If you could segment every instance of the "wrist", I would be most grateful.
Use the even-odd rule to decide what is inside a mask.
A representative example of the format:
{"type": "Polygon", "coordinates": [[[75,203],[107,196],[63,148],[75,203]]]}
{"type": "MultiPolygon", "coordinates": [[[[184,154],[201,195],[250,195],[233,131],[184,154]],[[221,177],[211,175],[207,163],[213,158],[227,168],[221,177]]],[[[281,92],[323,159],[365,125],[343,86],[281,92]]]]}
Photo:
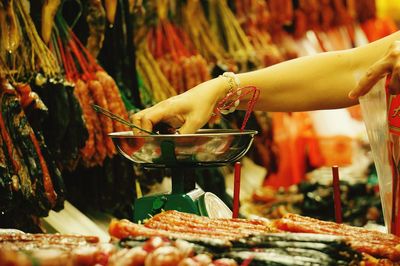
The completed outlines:
{"type": "Polygon", "coordinates": [[[215,102],[215,103],[219,101],[224,98],[229,90],[229,86],[227,83],[226,79],[220,76],[209,80],[202,84],[200,84],[199,91],[200,91],[204,94],[205,93],[212,98],[215,102]]]}
{"type": "Polygon", "coordinates": [[[232,72],[225,72],[218,78],[223,81],[224,85],[221,87],[223,91],[221,95],[218,100],[218,104],[217,108],[220,113],[225,115],[234,112],[240,103],[240,97],[241,93],[240,86],[240,80],[236,74],[232,72]]]}
{"type": "Polygon", "coordinates": [[[224,72],[223,74],[218,77],[225,80],[225,84],[226,88],[225,91],[225,95],[236,93],[234,92],[239,89],[240,85],[240,80],[236,74],[232,72],[224,72]]]}

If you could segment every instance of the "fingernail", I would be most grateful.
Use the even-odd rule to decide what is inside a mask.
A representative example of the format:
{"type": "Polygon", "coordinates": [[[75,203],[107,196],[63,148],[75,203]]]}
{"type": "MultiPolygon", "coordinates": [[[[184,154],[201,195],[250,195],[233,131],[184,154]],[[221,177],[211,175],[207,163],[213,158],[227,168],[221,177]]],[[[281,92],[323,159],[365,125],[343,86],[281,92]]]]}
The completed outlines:
{"type": "Polygon", "coordinates": [[[351,99],[355,99],[356,97],[355,92],[351,91],[350,91],[348,95],[349,98],[351,99]]]}

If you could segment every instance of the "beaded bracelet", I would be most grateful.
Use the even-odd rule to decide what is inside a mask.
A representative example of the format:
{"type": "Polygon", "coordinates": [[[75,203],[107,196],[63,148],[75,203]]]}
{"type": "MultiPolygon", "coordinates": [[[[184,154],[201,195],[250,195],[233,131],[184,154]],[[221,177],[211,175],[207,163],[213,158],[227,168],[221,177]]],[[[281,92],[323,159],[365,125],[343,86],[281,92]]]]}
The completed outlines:
{"type": "Polygon", "coordinates": [[[240,84],[240,80],[236,75],[235,73],[231,72],[225,72],[219,77],[223,77],[228,79],[228,82],[229,86],[228,90],[226,94],[232,93],[235,89],[239,88],[240,84]]]}
{"type": "MultiPolygon", "coordinates": [[[[235,73],[231,72],[225,72],[219,77],[223,77],[228,79],[229,88],[228,88],[225,99],[226,98],[230,98],[235,92],[239,97],[241,93],[241,90],[239,90],[240,82],[239,78],[237,77],[235,73]]],[[[226,115],[235,111],[237,107],[240,103],[240,99],[238,97],[233,104],[227,109],[221,109],[219,110],[221,114],[226,115]]]]}

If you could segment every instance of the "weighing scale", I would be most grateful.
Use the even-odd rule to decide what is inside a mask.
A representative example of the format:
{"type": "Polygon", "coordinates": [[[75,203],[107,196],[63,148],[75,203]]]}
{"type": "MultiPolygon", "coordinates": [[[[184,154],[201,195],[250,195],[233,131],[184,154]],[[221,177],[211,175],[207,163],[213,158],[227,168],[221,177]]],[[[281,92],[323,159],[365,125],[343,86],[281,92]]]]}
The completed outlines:
{"type": "Polygon", "coordinates": [[[170,170],[172,182],[172,190],[170,194],[162,194],[142,197],[135,200],[133,221],[140,222],[164,210],[175,210],[205,216],[230,218],[233,212],[214,194],[195,187],[194,169],[204,167],[217,167],[236,162],[242,158],[249,149],[257,132],[252,130],[228,130],[202,129],[193,134],[134,135],[132,131],[116,132],[109,134],[121,154],[126,158],[147,168],[161,168],[170,170]]]}

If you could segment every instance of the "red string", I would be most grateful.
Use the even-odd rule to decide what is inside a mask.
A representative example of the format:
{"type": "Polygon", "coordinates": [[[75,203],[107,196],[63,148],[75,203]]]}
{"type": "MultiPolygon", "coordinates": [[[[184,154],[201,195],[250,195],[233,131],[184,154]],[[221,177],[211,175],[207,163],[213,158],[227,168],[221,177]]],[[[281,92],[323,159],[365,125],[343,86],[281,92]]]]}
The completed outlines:
{"type": "Polygon", "coordinates": [[[258,99],[260,94],[260,90],[258,88],[254,87],[253,88],[253,92],[254,90],[252,97],[248,102],[248,106],[246,112],[245,117],[242,123],[241,130],[242,131],[244,130],[250,116],[254,109],[256,103],[258,99]]]}
{"type": "Polygon", "coordinates": [[[90,64],[91,70],[94,71],[94,72],[103,70],[103,68],[98,64],[96,60],[92,55],[82,43],[76,35],[70,29],[70,34],[75,42],[83,53],[83,54],[86,58],[86,62],[87,62],[89,66],[89,62],[90,64]]]}
{"type": "Polygon", "coordinates": [[[252,255],[247,258],[248,259],[243,260],[243,261],[240,266],[249,266],[253,260],[254,259],[254,255],[252,255]]]}
{"type": "Polygon", "coordinates": [[[74,54],[79,63],[79,64],[82,69],[83,73],[83,77],[87,77],[89,79],[94,78],[94,73],[93,73],[88,69],[88,65],[89,66],[87,61],[81,53],[80,53],[78,48],[77,47],[75,42],[71,39],[69,42],[69,46],[74,54]]]}
{"type": "Polygon", "coordinates": [[[64,52],[64,48],[61,41],[60,37],[57,37],[57,41],[61,57],[64,68],[66,75],[67,80],[71,81],[72,80],[72,76],[71,69],[69,68],[67,60],[64,52]]]}
{"type": "Polygon", "coordinates": [[[99,71],[103,70],[96,60],[82,43],[79,39],[63,20],[58,19],[59,26],[63,33],[64,39],[58,37],[55,45],[59,46],[61,60],[64,67],[65,72],[67,80],[75,80],[81,78],[84,80],[88,80],[96,78],[95,73],[99,71]]]}
{"type": "Polygon", "coordinates": [[[73,80],[77,79],[79,75],[74,61],[71,53],[69,48],[65,48],[65,51],[66,63],[71,71],[70,78],[73,80]]]}
{"type": "Polygon", "coordinates": [[[235,106],[235,103],[238,99],[239,101],[241,100],[247,96],[252,93],[252,95],[249,101],[248,102],[246,111],[245,116],[243,120],[242,125],[240,129],[242,131],[244,130],[252,112],[253,112],[255,105],[258,100],[260,94],[260,90],[257,87],[253,86],[248,86],[240,88],[239,88],[235,91],[227,94],[217,105],[217,111],[225,110],[229,110],[230,108],[235,106]]]}

